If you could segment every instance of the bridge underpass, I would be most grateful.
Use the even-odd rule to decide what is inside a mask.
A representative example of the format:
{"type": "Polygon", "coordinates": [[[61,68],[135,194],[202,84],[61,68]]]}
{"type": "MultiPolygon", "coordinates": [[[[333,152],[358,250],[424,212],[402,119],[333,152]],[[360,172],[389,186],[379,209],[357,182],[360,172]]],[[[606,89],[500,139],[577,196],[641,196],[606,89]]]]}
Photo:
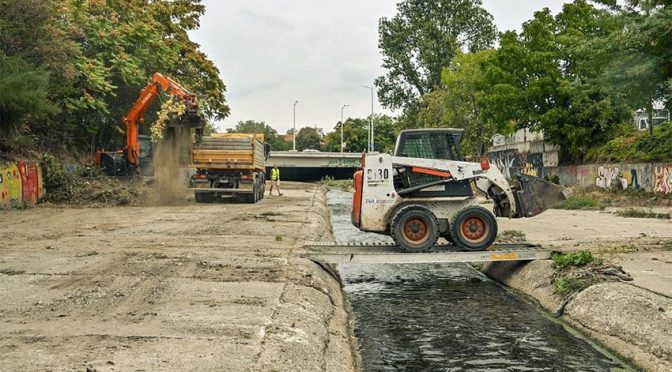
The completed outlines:
{"type": "Polygon", "coordinates": [[[289,181],[318,181],[327,176],[333,177],[335,179],[350,179],[357,168],[360,168],[361,153],[319,152],[272,151],[267,161],[267,177],[270,177],[270,171],[274,166],[278,166],[281,172],[281,179],[289,181]]]}

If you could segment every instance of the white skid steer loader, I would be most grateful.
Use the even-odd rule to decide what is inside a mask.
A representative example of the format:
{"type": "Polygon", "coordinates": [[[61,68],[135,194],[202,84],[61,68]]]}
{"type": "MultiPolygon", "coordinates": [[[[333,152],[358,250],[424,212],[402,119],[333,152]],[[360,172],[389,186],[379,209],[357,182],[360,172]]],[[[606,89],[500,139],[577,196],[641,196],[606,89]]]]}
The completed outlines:
{"type": "Polygon", "coordinates": [[[509,183],[500,171],[484,158],[480,163],[463,161],[459,146],[462,133],[461,129],[423,129],[402,131],[398,137],[394,156],[381,153],[367,153],[362,156],[361,170],[356,172],[353,180],[355,189],[352,210],[352,223],[361,230],[389,235],[402,250],[409,252],[422,252],[430,250],[441,236],[462,249],[471,250],[486,250],[497,238],[497,222],[495,217],[519,218],[534,217],[567,197],[569,190],[536,177],[516,174],[513,184],[509,183]],[[495,204],[492,212],[480,205],[473,193],[472,184],[495,204]]]}

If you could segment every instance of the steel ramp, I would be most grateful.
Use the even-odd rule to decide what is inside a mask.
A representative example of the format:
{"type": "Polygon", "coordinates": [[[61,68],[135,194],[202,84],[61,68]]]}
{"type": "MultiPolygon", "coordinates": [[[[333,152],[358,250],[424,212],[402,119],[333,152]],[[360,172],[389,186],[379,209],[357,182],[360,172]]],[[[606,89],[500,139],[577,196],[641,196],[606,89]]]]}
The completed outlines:
{"type": "Polygon", "coordinates": [[[369,264],[380,264],[385,263],[394,264],[433,263],[484,262],[503,261],[525,261],[549,259],[552,252],[538,245],[528,244],[495,244],[485,251],[464,251],[451,244],[438,244],[430,252],[416,253],[410,253],[402,252],[400,248],[394,244],[380,243],[345,243],[323,242],[306,242],[303,246],[304,250],[300,253],[301,257],[330,264],[352,263],[369,264]]]}

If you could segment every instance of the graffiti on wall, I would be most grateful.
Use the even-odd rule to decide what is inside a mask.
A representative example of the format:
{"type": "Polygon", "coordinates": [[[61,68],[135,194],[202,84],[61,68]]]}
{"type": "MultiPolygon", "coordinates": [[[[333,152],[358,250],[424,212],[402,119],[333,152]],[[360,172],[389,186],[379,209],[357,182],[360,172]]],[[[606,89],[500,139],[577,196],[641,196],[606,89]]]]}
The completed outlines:
{"type": "Polygon", "coordinates": [[[597,176],[595,182],[597,187],[605,189],[610,189],[613,187],[617,187],[624,190],[628,188],[628,180],[623,176],[623,172],[619,167],[605,166],[600,166],[597,170],[597,176]]]}
{"type": "Polygon", "coordinates": [[[496,152],[488,153],[488,157],[491,163],[497,167],[507,179],[510,179],[517,174],[524,174],[538,177],[542,176],[544,160],[544,154],[540,153],[524,154],[520,153],[516,150],[505,150],[496,152]]]}
{"type": "Polygon", "coordinates": [[[493,152],[487,154],[490,162],[498,168],[507,179],[511,179],[513,175],[521,172],[522,166],[524,162],[520,153],[515,150],[506,150],[504,151],[493,152]]]}
{"type": "Polygon", "coordinates": [[[34,206],[44,193],[41,176],[41,172],[35,162],[22,161],[24,162],[0,164],[0,209],[7,208],[13,208],[27,206],[34,206]]]}
{"type": "Polygon", "coordinates": [[[654,192],[658,192],[666,194],[672,193],[672,165],[661,165],[654,167],[654,181],[655,185],[654,188],[654,192]]]}

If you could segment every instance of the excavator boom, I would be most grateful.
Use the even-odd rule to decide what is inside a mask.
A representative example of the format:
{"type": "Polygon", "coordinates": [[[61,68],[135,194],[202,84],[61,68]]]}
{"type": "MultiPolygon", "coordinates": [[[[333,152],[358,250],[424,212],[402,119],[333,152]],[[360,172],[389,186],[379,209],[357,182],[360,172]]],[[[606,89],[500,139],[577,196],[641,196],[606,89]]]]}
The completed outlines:
{"type": "Polygon", "coordinates": [[[122,152],[108,152],[102,149],[96,153],[95,163],[99,166],[104,166],[110,175],[125,173],[129,170],[138,170],[140,165],[141,146],[139,140],[139,124],[144,123],[144,115],[146,111],[159,96],[162,92],[179,98],[185,103],[186,109],[185,114],[179,118],[172,118],[167,127],[203,128],[204,120],[198,113],[198,99],[194,94],[169,77],[159,73],[154,73],[151,79],[141,91],[138,98],[126,114],[123,120],[126,126],[126,144],[122,152]]]}
{"type": "Polygon", "coordinates": [[[184,100],[188,112],[195,112],[198,106],[198,100],[195,95],[171,78],[159,73],[154,73],[150,82],[142,89],[138,98],[124,118],[124,122],[127,128],[126,138],[127,138],[125,151],[130,164],[136,168],[139,164],[139,157],[140,149],[138,141],[138,124],[144,121],[144,114],[161,92],[178,97],[184,100]]]}

